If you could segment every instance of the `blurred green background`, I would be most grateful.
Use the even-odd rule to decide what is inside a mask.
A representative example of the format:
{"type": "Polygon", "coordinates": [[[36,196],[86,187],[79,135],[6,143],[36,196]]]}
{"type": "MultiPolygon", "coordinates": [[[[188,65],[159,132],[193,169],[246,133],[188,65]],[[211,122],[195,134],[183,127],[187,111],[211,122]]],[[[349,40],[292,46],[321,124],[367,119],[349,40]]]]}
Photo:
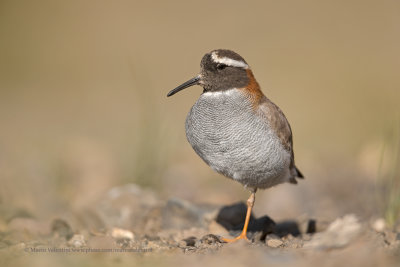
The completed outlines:
{"type": "Polygon", "coordinates": [[[201,56],[211,50],[221,48],[231,49],[243,56],[250,65],[265,94],[283,109],[291,124],[294,135],[296,162],[307,178],[297,186],[285,185],[257,194],[256,213],[269,213],[274,219],[295,216],[305,213],[316,216],[335,216],[339,213],[351,211],[367,215],[388,213],[388,206],[398,206],[399,171],[400,75],[400,1],[379,1],[78,1],[2,1],[0,8],[0,204],[3,208],[22,209],[38,216],[49,216],[66,208],[89,205],[111,187],[126,183],[135,183],[154,189],[163,197],[175,196],[198,202],[226,204],[246,199],[248,194],[242,187],[213,172],[192,150],[185,137],[184,122],[187,113],[203,89],[197,86],[166,99],[167,92],[198,73],[201,56]]]}

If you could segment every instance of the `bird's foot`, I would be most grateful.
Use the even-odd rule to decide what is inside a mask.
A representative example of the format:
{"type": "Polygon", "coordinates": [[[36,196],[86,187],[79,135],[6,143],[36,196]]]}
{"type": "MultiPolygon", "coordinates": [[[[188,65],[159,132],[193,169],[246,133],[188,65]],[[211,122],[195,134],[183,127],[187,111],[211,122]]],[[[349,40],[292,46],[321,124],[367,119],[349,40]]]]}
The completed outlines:
{"type": "Polygon", "coordinates": [[[232,243],[237,241],[243,239],[249,242],[250,242],[252,241],[248,239],[246,233],[243,233],[243,231],[240,235],[232,239],[222,237],[221,240],[226,243],[232,243]]]}
{"type": "Polygon", "coordinates": [[[247,237],[247,231],[251,215],[251,211],[255,201],[255,195],[256,189],[254,189],[251,194],[247,202],[247,209],[245,222],[243,228],[243,229],[240,235],[233,239],[221,238],[222,241],[228,243],[232,243],[237,241],[243,239],[249,242],[251,242],[247,237]]]}

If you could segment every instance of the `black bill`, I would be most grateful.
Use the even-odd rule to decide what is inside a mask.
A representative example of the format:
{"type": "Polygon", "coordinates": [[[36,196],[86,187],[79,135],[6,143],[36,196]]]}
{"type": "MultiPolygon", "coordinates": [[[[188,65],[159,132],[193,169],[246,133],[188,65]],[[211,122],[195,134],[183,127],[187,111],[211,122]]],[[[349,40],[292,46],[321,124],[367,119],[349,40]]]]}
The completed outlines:
{"type": "Polygon", "coordinates": [[[194,85],[198,84],[199,80],[200,80],[200,76],[197,76],[189,80],[172,90],[167,94],[167,97],[171,96],[184,89],[194,85]]]}

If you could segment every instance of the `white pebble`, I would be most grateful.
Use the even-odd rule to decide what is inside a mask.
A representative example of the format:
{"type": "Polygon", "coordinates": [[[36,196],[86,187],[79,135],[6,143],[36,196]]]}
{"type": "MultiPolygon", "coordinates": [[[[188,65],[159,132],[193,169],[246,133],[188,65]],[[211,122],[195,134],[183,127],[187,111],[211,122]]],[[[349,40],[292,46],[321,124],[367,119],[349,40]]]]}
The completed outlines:
{"type": "Polygon", "coordinates": [[[134,235],[131,231],[119,228],[113,228],[111,232],[111,236],[116,239],[127,239],[131,240],[134,239],[134,235]]]}
{"type": "Polygon", "coordinates": [[[380,219],[375,220],[372,225],[372,227],[375,231],[379,232],[383,232],[385,230],[386,226],[385,220],[382,218],[378,218],[380,219]]]}

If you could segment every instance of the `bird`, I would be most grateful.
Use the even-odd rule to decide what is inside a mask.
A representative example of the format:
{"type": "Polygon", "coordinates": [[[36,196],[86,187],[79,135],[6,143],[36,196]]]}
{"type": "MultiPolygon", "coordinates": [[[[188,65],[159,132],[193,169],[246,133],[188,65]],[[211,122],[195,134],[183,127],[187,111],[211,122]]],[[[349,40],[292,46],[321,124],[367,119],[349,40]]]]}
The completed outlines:
{"type": "Polygon", "coordinates": [[[241,234],[232,239],[222,237],[222,241],[230,243],[243,239],[248,240],[247,231],[252,211],[255,201],[255,195],[258,189],[266,189],[284,183],[297,184],[297,178],[305,178],[296,166],[294,159],[292,130],[289,123],[281,109],[264,95],[249,66],[242,56],[231,50],[225,49],[217,49],[205,54],[201,61],[199,74],[170,91],[166,96],[169,97],[184,89],[196,85],[203,87],[203,91],[187,115],[185,124],[186,138],[199,157],[215,171],[242,184],[250,193],[247,203],[247,210],[244,225],[241,234]]]}

